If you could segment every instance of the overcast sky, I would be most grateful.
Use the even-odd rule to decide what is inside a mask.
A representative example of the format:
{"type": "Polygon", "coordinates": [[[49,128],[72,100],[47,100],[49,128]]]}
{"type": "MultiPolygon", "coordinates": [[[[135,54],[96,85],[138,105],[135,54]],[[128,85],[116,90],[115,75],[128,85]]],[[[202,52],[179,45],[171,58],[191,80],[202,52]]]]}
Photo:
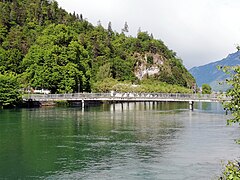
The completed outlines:
{"type": "Polygon", "coordinates": [[[205,64],[219,60],[236,51],[236,45],[240,43],[240,0],[57,0],[58,5],[69,12],[75,12],[83,15],[83,18],[86,19],[95,25],[100,20],[102,25],[107,28],[108,22],[111,21],[113,29],[120,33],[123,27],[125,22],[127,22],[129,27],[129,31],[128,35],[136,36],[136,35],[140,26],[142,31],[147,31],[153,34],[155,38],[163,40],[168,47],[176,52],[178,56],[183,60],[184,65],[188,68],[205,64]]]}

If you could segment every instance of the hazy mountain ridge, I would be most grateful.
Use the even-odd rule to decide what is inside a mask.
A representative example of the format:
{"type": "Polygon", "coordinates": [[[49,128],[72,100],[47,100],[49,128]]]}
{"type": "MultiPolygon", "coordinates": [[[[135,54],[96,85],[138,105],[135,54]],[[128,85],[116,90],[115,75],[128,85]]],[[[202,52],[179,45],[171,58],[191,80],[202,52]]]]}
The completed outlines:
{"type": "Polygon", "coordinates": [[[211,85],[214,91],[225,90],[229,87],[225,85],[219,85],[219,83],[229,77],[223,72],[216,67],[221,66],[233,66],[240,65],[240,51],[237,51],[237,52],[230,54],[225,58],[221,60],[214,62],[201,66],[191,68],[189,71],[194,77],[196,79],[197,85],[201,87],[204,83],[211,85]]]}

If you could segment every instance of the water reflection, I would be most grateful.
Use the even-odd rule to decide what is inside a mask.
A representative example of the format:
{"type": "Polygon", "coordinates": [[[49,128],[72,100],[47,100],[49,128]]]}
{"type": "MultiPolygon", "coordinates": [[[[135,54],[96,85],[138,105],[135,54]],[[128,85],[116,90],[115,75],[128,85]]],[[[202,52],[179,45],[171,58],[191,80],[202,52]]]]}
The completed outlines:
{"type": "Polygon", "coordinates": [[[212,172],[220,173],[222,160],[235,158],[239,148],[234,142],[234,138],[239,137],[239,131],[233,127],[226,127],[226,117],[219,104],[195,104],[195,111],[188,111],[188,103],[128,103],[106,104],[96,107],[82,109],[78,108],[54,108],[28,109],[15,111],[5,110],[0,112],[0,178],[19,179],[33,178],[44,179],[146,179],[208,179],[213,176],[212,172]]]}
{"type": "Polygon", "coordinates": [[[197,102],[199,103],[195,103],[195,107],[193,108],[197,108],[196,109],[206,113],[206,112],[209,113],[209,112],[216,113],[222,113],[222,114],[226,112],[223,111],[223,107],[221,103],[215,102],[211,103],[207,102],[197,102]]]}

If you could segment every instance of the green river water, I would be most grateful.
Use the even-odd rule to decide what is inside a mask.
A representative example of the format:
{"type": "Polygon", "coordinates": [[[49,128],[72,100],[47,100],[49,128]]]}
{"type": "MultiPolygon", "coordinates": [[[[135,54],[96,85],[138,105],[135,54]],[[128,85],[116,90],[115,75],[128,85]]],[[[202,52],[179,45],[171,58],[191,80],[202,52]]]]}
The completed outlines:
{"type": "Polygon", "coordinates": [[[0,110],[0,179],[123,179],[212,179],[216,179],[221,173],[224,164],[228,160],[238,159],[240,155],[240,146],[233,141],[240,137],[239,126],[226,126],[226,120],[231,116],[226,116],[219,103],[203,103],[195,104],[195,111],[188,110],[188,103],[126,103],[114,105],[105,104],[95,107],[88,107],[83,110],[79,107],[71,108],[60,108],[54,107],[48,108],[6,110],[0,110]]]}

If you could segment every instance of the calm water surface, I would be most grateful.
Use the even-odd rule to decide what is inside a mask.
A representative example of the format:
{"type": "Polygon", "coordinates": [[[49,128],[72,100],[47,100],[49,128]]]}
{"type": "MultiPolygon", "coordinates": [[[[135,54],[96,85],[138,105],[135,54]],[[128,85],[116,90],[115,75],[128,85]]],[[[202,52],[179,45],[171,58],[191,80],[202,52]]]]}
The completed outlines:
{"type": "Polygon", "coordinates": [[[195,104],[194,112],[187,110],[189,104],[183,103],[131,103],[129,104],[103,105],[97,107],[85,108],[83,112],[82,108],[51,108],[8,110],[0,110],[0,179],[185,179],[216,179],[222,169],[222,163],[229,159],[231,160],[240,158],[240,146],[235,144],[234,140],[238,138],[240,134],[238,126],[226,126],[226,119],[230,117],[225,115],[220,104],[214,103],[207,103],[195,104]]]}

